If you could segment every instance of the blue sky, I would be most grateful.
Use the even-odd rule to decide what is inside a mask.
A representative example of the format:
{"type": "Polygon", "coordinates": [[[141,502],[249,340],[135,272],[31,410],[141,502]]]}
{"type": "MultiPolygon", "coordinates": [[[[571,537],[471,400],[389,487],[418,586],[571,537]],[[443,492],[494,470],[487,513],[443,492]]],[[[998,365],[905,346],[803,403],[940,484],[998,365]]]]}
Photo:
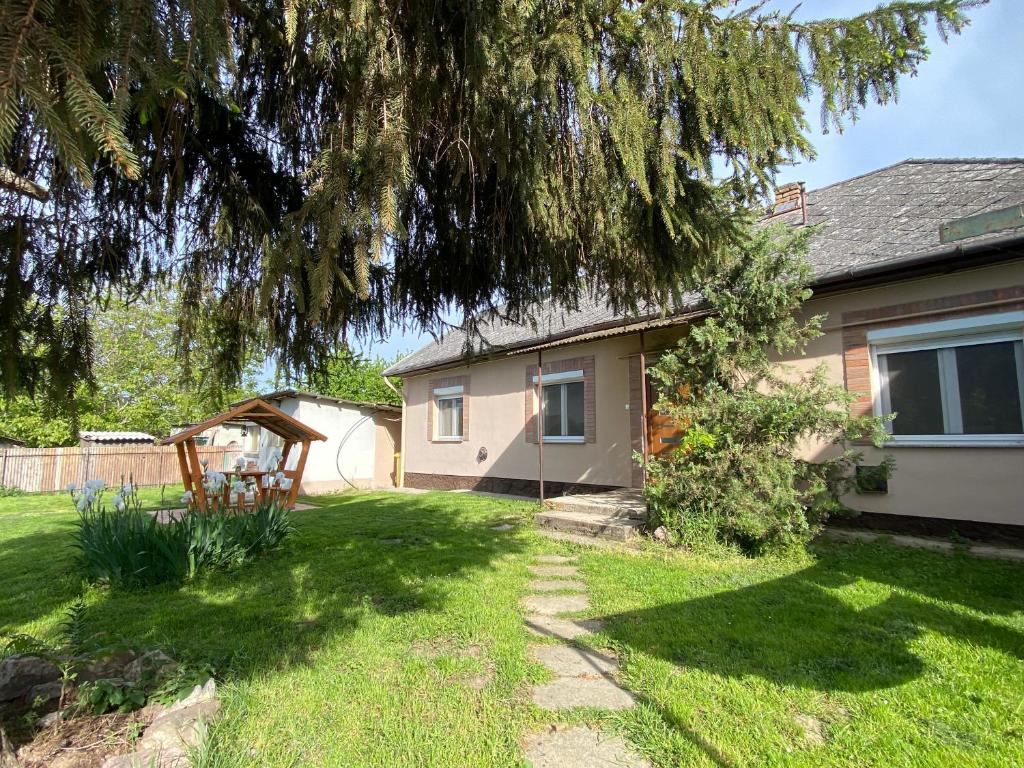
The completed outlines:
{"type": "MultiPolygon", "coordinates": [[[[1024,4],[1019,0],[996,0],[970,13],[972,22],[962,35],[943,44],[933,29],[930,36],[931,57],[921,67],[917,77],[901,81],[899,102],[885,106],[869,105],[854,124],[847,125],[843,133],[821,134],[817,103],[808,105],[807,112],[818,157],[783,170],[778,182],[804,181],[810,190],[913,157],[1001,157],[1024,156],[1024,99],[1019,98],[1024,81],[1024,4]]],[[[391,358],[426,344],[431,338],[412,329],[394,328],[388,339],[365,342],[359,347],[364,355],[391,358]]],[[[854,15],[877,6],[879,1],[847,0],[808,0],[797,14],[805,18],[854,15]]],[[[797,3],[793,0],[787,5],[777,4],[785,10],[797,3]]]]}

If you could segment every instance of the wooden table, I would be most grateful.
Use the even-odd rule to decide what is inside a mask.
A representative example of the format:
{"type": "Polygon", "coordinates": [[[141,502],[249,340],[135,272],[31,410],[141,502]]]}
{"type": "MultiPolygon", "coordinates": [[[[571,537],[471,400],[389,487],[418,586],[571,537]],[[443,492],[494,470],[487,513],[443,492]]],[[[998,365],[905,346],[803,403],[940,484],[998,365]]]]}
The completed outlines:
{"type": "Polygon", "coordinates": [[[230,474],[238,475],[239,479],[244,481],[249,478],[255,479],[256,497],[261,503],[264,499],[266,489],[263,487],[263,478],[270,474],[270,471],[254,469],[250,470],[234,471],[230,474]]]}

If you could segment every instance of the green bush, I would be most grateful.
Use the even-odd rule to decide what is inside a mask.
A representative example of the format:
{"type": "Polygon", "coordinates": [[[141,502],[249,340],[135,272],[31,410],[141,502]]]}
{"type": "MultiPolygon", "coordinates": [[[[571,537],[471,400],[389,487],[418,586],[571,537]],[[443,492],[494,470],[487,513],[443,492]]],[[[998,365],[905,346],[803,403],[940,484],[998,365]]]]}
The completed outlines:
{"type": "MultiPolygon", "coordinates": [[[[806,541],[830,514],[849,512],[840,500],[856,483],[853,470],[862,457],[850,442],[870,440],[877,445],[885,438],[884,419],[850,416],[853,394],[830,382],[824,365],[803,374],[783,368],[773,355],[803,350],[809,341],[821,335],[822,317],[801,318],[800,309],[811,293],[806,287],[810,274],[803,259],[808,231],[775,230],[754,231],[732,265],[700,288],[712,313],[659,359],[650,372],[659,394],[655,407],[684,429],[680,448],[649,463],[646,495],[655,525],[664,525],[675,541],[693,547],[733,546],[751,554],[806,541]],[[818,446],[816,461],[805,461],[803,451],[809,444],[818,446]]],[[[887,459],[877,471],[887,476],[892,462],[887,459]]]]}
{"type": "Polygon", "coordinates": [[[97,498],[80,507],[80,518],[74,542],[86,577],[89,581],[107,583],[114,587],[129,589],[164,583],[179,583],[194,578],[203,571],[234,567],[277,547],[293,531],[288,512],[277,503],[269,502],[259,505],[255,511],[246,514],[206,513],[189,510],[179,519],[160,524],[151,513],[143,512],[132,491],[122,492],[113,510],[108,510],[97,498]]]}

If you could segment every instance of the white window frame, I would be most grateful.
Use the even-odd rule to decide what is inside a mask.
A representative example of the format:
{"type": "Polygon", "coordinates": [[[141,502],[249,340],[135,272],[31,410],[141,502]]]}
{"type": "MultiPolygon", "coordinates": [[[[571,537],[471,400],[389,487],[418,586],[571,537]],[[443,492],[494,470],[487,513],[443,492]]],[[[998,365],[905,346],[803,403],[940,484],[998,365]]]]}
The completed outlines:
{"type": "Polygon", "coordinates": [[[462,409],[465,409],[464,396],[464,389],[462,385],[442,388],[435,388],[433,391],[436,414],[433,440],[440,442],[462,442],[464,438],[464,424],[460,421],[458,435],[441,435],[441,402],[449,400],[462,400],[462,409]]]}
{"type": "Polygon", "coordinates": [[[1003,342],[1014,342],[1021,415],[1024,424],[1024,312],[1008,312],[868,331],[867,337],[870,353],[873,411],[877,417],[892,413],[886,382],[888,374],[885,355],[902,352],[938,350],[939,380],[944,426],[949,433],[941,435],[892,435],[892,423],[887,424],[890,435],[886,444],[890,446],[979,447],[1011,447],[1024,446],[1024,434],[956,434],[963,428],[960,407],[959,385],[954,348],[958,347],[1003,342]]]}
{"type": "MultiPolygon", "coordinates": [[[[544,424],[542,419],[539,426],[540,436],[544,443],[561,444],[583,444],[585,440],[585,434],[579,435],[564,435],[568,430],[567,388],[561,385],[572,383],[584,382],[584,374],[583,370],[570,371],[543,375],[542,382],[544,388],[551,386],[559,386],[561,390],[561,430],[564,434],[548,436],[544,434],[544,424]]],[[[533,384],[537,384],[540,379],[536,374],[533,378],[533,384]]],[[[584,413],[586,408],[586,394],[584,389],[584,413]]],[[[542,407],[544,394],[541,390],[540,395],[542,407]]]]}

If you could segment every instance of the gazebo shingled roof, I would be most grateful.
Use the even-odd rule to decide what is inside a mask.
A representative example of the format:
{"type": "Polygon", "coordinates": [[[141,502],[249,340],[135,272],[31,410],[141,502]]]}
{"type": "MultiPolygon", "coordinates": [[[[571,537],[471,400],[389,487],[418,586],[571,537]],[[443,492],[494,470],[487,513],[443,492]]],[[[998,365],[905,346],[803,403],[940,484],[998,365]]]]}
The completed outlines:
{"type": "Polygon", "coordinates": [[[254,398],[242,402],[223,413],[208,419],[162,441],[162,445],[174,445],[177,450],[184,487],[187,491],[194,492],[198,505],[204,509],[208,506],[203,484],[204,471],[197,455],[195,438],[204,431],[227,421],[238,420],[251,422],[283,438],[286,443],[278,467],[293,482],[287,496],[286,506],[293,506],[297,496],[311,442],[328,440],[326,436],[300,422],[261,398],[254,398]],[[301,445],[301,452],[295,470],[285,470],[291,449],[294,445],[301,445]]]}

